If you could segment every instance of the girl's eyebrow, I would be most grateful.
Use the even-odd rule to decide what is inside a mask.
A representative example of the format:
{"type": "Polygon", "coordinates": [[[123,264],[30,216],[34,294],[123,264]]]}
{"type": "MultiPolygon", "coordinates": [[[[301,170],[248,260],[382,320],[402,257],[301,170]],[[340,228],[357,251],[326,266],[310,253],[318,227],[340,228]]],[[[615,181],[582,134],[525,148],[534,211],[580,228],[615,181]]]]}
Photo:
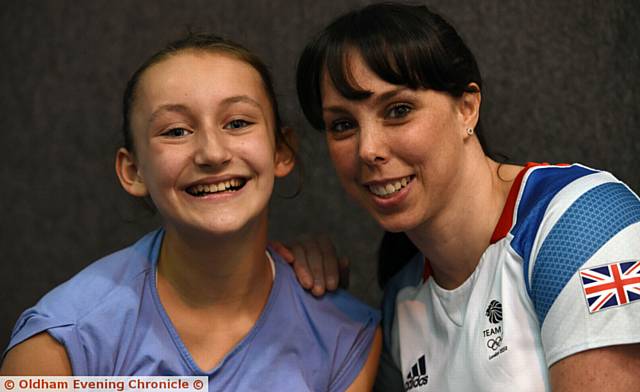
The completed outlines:
{"type": "MultiPolygon", "coordinates": [[[[152,113],[149,120],[150,123],[154,121],[157,117],[163,113],[168,112],[176,112],[182,114],[189,114],[190,112],[189,108],[182,104],[164,104],[159,107],[155,110],[152,113]]],[[[259,109],[262,110],[262,107],[259,102],[252,98],[247,95],[237,95],[239,96],[234,96],[223,99],[220,104],[221,107],[227,107],[235,103],[246,103],[259,109]]]]}
{"type": "Polygon", "coordinates": [[[226,98],[221,102],[221,106],[228,106],[235,103],[246,103],[256,107],[262,111],[262,107],[260,103],[256,100],[252,98],[247,95],[236,95],[238,96],[234,96],[226,98]]]}
{"type": "Polygon", "coordinates": [[[189,114],[189,109],[185,105],[179,104],[165,104],[162,105],[152,112],[149,119],[149,123],[153,122],[160,115],[165,112],[175,112],[183,114],[189,114]]]}

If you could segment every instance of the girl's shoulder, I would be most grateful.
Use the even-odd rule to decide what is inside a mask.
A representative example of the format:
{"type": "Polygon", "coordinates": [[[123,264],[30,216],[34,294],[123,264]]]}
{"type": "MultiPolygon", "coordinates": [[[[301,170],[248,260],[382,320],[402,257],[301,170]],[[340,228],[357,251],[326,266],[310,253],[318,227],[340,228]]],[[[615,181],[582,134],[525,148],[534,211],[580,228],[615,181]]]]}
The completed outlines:
{"type": "Polygon", "coordinates": [[[40,306],[44,308],[56,308],[65,313],[72,313],[79,319],[83,317],[85,313],[91,312],[110,298],[116,297],[116,292],[129,295],[133,294],[137,298],[136,292],[133,288],[140,285],[154,265],[154,250],[156,242],[160,241],[160,229],[147,234],[130,246],[124,248],[93,262],[67,281],[63,283],[44,296],[36,306],[40,306]]]}
{"type": "Polygon", "coordinates": [[[64,330],[73,330],[84,326],[88,330],[95,330],[92,325],[83,326],[84,324],[101,323],[110,324],[109,318],[127,308],[139,304],[145,285],[146,278],[151,270],[154,245],[159,240],[160,230],[146,235],[134,244],[95,261],[67,281],[56,287],[39,300],[37,304],[23,312],[16,323],[11,338],[10,343],[5,352],[25,340],[42,332],[57,329],[60,333],[64,330]]]}
{"type": "Polygon", "coordinates": [[[320,297],[316,297],[302,287],[299,283],[292,268],[285,262],[279,254],[271,249],[268,249],[274,260],[278,290],[286,290],[287,301],[296,301],[318,317],[323,317],[333,318],[332,322],[339,322],[342,317],[357,322],[368,323],[375,319],[376,324],[379,317],[379,311],[366,304],[344,290],[340,289],[327,293],[320,297]]]}

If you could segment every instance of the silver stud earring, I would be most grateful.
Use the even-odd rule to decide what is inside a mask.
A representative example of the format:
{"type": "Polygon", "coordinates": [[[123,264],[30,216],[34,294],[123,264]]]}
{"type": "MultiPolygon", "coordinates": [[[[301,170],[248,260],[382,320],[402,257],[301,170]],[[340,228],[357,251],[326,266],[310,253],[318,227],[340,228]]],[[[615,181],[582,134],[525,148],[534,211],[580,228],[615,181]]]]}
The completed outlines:
{"type": "Polygon", "coordinates": [[[473,128],[469,128],[466,130],[468,135],[472,135],[474,133],[474,129],[473,128]]]}

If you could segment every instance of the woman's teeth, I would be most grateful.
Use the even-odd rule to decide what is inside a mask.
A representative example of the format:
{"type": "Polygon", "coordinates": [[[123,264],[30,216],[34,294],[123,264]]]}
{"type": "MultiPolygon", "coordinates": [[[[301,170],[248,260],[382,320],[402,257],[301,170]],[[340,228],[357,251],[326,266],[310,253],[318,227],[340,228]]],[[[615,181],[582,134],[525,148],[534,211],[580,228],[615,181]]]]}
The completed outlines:
{"type": "Polygon", "coordinates": [[[228,191],[235,191],[241,188],[247,181],[243,179],[231,179],[215,184],[199,184],[191,187],[187,189],[188,193],[195,196],[201,196],[206,194],[210,194],[223,192],[228,191]]]}
{"type": "Polygon", "coordinates": [[[377,196],[388,196],[397,192],[408,185],[412,180],[414,176],[408,176],[398,180],[396,180],[385,184],[377,185],[372,185],[368,186],[370,191],[377,196]]]}

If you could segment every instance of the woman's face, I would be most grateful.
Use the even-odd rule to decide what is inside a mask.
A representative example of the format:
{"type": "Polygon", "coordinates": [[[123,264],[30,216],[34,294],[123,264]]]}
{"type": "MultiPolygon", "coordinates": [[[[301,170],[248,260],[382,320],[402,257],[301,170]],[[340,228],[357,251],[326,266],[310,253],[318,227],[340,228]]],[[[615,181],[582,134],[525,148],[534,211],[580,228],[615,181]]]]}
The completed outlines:
{"type": "Polygon", "coordinates": [[[136,154],[130,156],[139,186],[132,192],[138,196],[150,195],[160,214],[168,231],[175,230],[194,229],[216,234],[235,232],[265,214],[268,201],[271,195],[275,176],[287,175],[293,162],[283,163],[276,149],[273,111],[258,72],[248,64],[229,55],[205,52],[183,51],[169,57],[146,70],[140,80],[132,110],[132,128],[136,154]]]}
{"type": "Polygon", "coordinates": [[[357,52],[352,52],[348,58],[352,84],[372,93],[368,98],[361,100],[349,100],[342,96],[334,86],[325,71],[322,83],[322,97],[323,115],[329,152],[341,182],[347,193],[367,210],[384,229],[391,231],[409,231],[428,221],[446,206],[448,200],[459,187],[457,174],[463,162],[465,141],[468,137],[469,120],[462,101],[444,93],[432,90],[412,90],[406,87],[385,82],[370,70],[357,52]]]}

